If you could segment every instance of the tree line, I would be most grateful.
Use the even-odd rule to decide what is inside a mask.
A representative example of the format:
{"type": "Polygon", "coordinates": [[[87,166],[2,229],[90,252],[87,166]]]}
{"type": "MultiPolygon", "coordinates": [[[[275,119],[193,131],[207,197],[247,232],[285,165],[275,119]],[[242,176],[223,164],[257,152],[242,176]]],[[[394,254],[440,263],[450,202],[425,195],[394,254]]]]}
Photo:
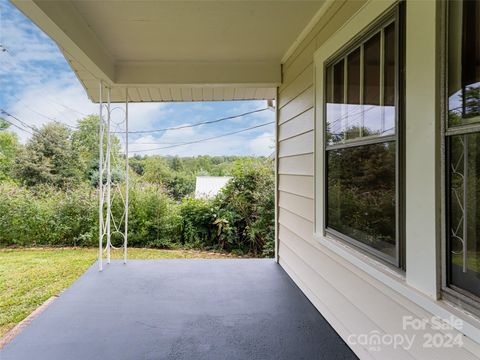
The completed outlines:
{"type": "MultiPolygon", "coordinates": [[[[175,156],[135,156],[129,158],[130,199],[129,232],[129,245],[140,247],[213,249],[257,256],[272,256],[274,245],[274,184],[273,165],[270,159],[261,157],[213,156],[180,157],[175,156]],[[194,198],[195,178],[200,175],[233,176],[231,180],[218,196],[207,200],[194,198]]],[[[7,121],[0,119],[0,246],[32,246],[39,245],[62,246],[96,246],[98,239],[98,188],[99,120],[97,116],[88,116],[78,121],[77,126],[72,127],[56,122],[50,122],[38,129],[33,129],[31,138],[24,144],[20,143],[16,134],[12,132],[7,121]]],[[[124,186],[124,158],[118,138],[112,137],[112,181],[124,186]]],[[[113,205],[113,212],[120,213],[122,205],[116,198],[113,205]]],[[[121,239],[113,237],[114,245],[120,245],[121,239]]]]}

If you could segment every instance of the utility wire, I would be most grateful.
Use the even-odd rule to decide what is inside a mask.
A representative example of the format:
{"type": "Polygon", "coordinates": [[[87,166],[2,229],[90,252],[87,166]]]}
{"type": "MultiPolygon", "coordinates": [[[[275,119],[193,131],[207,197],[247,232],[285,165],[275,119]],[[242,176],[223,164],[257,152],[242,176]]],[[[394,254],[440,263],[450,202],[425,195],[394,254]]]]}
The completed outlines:
{"type": "MultiPolygon", "coordinates": [[[[178,145],[178,143],[176,141],[175,143],[171,142],[142,142],[138,143],[132,143],[129,145],[178,145]]],[[[272,135],[266,135],[268,136],[264,136],[256,137],[255,139],[274,138],[274,136],[272,135]]]]}
{"type": "Polygon", "coordinates": [[[189,145],[202,142],[203,142],[220,138],[236,134],[255,129],[269,125],[275,123],[275,121],[270,121],[272,122],[269,122],[258,125],[248,128],[216,136],[213,137],[196,140],[172,145],[163,147],[147,149],[143,150],[133,150],[129,151],[129,153],[133,153],[152,151],[173,148],[186,145],[189,145]]]}
{"type": "MultiPolygon", "coordinates": [[[[48,95],[50,95],[50,97],[54,98],[54,95],[48,93],[46,98],[45,96],[45,100],[49,101],[51,103],[62,107],[68,110],[73,111],[80,115],[84,116],[88,116],[88,115],[73,108],[63,104],[57,101],[52,100],[48,95]]],[[[14,63],[15,57],[13,53],[1,45],[0,46],[0,51],[2,51],[6,52],[9,56],[10,57],[6,57],[12,66],[18,68],[18,61],[14,63]]]]}
{"type": "Polygon", "coordinates": [[[6,121],[6,122],[22,131],[23,131],[33,136],[33,133],[25,129],[10,121],[8,119],[2,118],[2,120],[6,121]]]}
{"type": "Polygon", "coordinates": [[[16,117],[3,109],[0,109],[0,113],[8,116],[16,120],[25,127],[26,127],[36,132],[38,132],[38,130],[36,128],[25,122],[16,117]]]}
{"type": "MultiPolygon", "coordinates": [[[[142,134],[149,133],[162,132],[172,130],[180,130],[180,129],[196,127],[201,125],[217,123],[220,122],[233,119],[238,118],[252,114],[261,112],[270,109],[268,108],[262,108],[264,109],[259,109],[251,111],[237,115],[226,117],[214,120],[206,121],[192,124],[166,128],[161,129],[145,130],[133,131],[129,131],[129,134],[142,134]]],[[[114,133],[125,133],[125,131],[120,131],[118,132],[111,132],[114,133]]]]}
{"type": "MultiPolygon", "coordinates": [[[[33,133],[27,130],[8,120],[3,118],[6,122],[19,129],[33,136],[37,135],[41,137],[47,143],[51,145],[59,147],[65,150],[69,150],[64,146],[65,145],[60,143],[56,143],[52,141],[43,133],[36,128],[21,120],[19,118],[0,108],[0,113],[8,116],[14,119],[19,122],[24,126],[28,127],[34,131],[33,133]]],[[[64,125],[66,124],[61,124],[64,125]]]]}
{"type": "MultiPolygon", "coordinates": [[[[39,135],[44,136],[44,134],[40,132],[37,128],[29,124],[15,116],[11,114],[3,109],[0,108],[0,113],[10,117],[14,119],[19,122],[22,126],[26,127],[34,131],[34,133],[39,135]]],[[[33,132],[27,131],[23,128],[21,128],[18,126],[5,119],[3,120],[5,120],[16,127],[27,132],[33,136],[35,134],[31,133],[33,132]]],[[[55,122],[58,123],[62,125],[67,125],[57,121],[55,122]]]]}
{"type": "Polygon", "coordinates": [[[46,119],[66,126],[72,129],[78,129],[78,127],[73,125],[68,124],[60,121],[55,118],[53,118],[39,112],[32,108],[23,101],[18,98],[19,97],[14,96],[17,100],[17,102],[22,103],[24,107],[25,108],[34,113],[46,119]]]}

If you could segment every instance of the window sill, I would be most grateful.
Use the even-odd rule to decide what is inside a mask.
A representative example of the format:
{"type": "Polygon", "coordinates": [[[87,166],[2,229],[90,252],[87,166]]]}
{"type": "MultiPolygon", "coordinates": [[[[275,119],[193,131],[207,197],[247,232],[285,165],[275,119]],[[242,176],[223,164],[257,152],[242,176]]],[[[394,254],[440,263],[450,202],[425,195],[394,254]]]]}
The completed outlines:
{"type": "Polygon", "coordinates": [[[328,249],[349,264],[361,270],[367,275],[379,282],[383,285],[397,292],[410,301],[419,306],[432,315],[440,318],[456,329],[476,342],[480,344],[480,318],[476,317],[445,300],[440,300],[434,299],[424,294],[407,284],[407,280],[405,272],[395,268],[390,267],[372,258],[367,255],[330,235],[323,235],[316,233],[313,238],[323,247],[328,249]],[[459,322],[463,326],[458,326],[459,322]]]}

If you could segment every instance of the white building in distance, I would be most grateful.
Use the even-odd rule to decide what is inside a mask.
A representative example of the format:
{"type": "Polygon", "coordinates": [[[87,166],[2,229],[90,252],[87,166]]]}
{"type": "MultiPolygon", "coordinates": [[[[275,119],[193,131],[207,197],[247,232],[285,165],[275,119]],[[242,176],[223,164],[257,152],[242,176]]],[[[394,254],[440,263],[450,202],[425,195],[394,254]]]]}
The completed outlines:
{"type": "Polygon", "coordinates": [[[211,198],[216,196],[219,192],[228,182],[232,177],[224,176],[197,176],[196,179],[195,194],[195,198],[211,198]]]}

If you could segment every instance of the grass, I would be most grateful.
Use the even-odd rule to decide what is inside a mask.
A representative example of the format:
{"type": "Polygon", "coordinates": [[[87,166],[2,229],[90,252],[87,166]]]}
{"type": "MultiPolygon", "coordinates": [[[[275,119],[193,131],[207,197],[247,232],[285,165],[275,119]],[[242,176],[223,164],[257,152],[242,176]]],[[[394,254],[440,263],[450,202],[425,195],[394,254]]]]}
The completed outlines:
{"type": "MultiPolygon", "coordinates": [[[[0,249],[0,338],[50,297],[58,294],[68,287],[96,261],[97,250],[89,248],[36,248],[32,249],[0,249]]],[[[127,250],[129,259],[168,259],[201,258],[224,258],[229,256],[221,254],[184,250],[131,249],[127,250]]],[[[112,259],[122,259],[122,250],[113,250],[112,259]]]]}
{"type": "MultiPolygon", "coordinates": [[[[477,252],[472,251],[468,251],[467,254],[467,266],[469,270],[477,272],[480,272],[480,254],[477,250],[477,252]]],[[[461,254],[453,254],[452,257],[452,262],[457,265],[459,266],[463,266],[463,255],[461,254]]]]}

